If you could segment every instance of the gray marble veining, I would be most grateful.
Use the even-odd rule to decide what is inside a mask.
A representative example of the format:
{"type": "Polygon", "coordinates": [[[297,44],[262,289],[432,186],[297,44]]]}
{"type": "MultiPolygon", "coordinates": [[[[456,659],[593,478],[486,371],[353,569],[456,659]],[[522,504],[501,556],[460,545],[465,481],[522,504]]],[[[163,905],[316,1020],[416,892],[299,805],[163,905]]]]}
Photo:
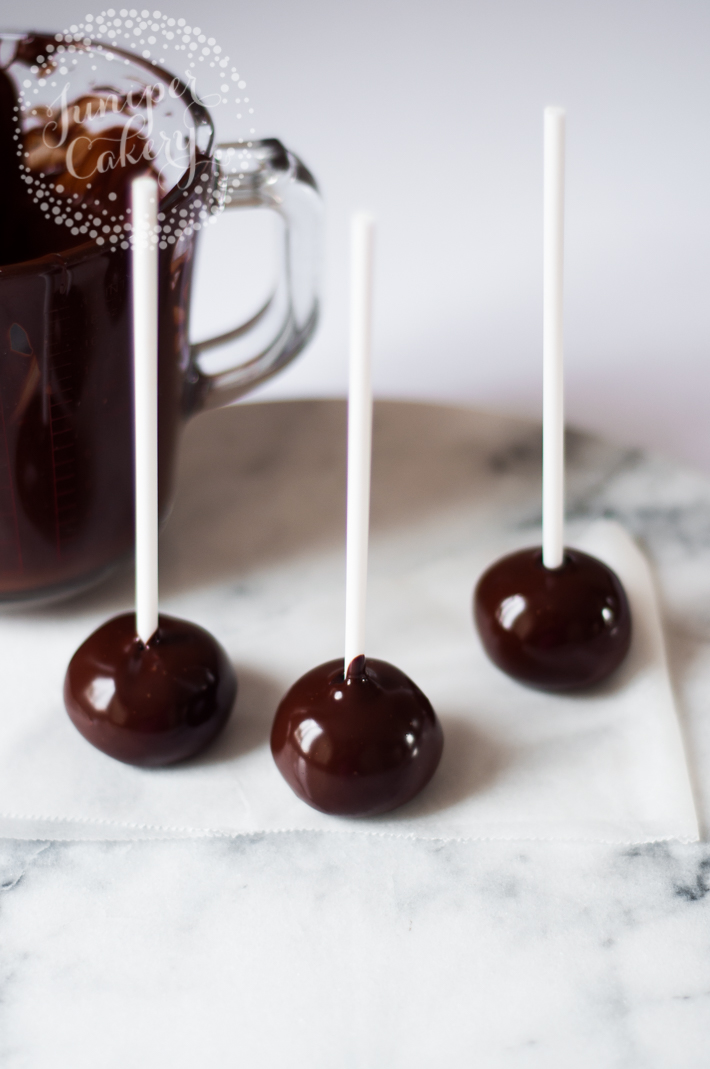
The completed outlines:
{"type": "Polygon", "coordinates": [[[3,948],[0,987],[0,1064],[9,1069],[31,1066],[118,1069],[130,1065],[163,1065],[178,1069],[199,1065],[292,1066],[297,1069],[450,1068],[522,1069],[577,1066],[586,1069],[705,1069],[710,1015],[710,853],[706,847],[639,847],[628,849],[553,844],[441,843],[305,833],[206,843],[36,844],[5,842],[0,851],[0,937],[3,948]]]}

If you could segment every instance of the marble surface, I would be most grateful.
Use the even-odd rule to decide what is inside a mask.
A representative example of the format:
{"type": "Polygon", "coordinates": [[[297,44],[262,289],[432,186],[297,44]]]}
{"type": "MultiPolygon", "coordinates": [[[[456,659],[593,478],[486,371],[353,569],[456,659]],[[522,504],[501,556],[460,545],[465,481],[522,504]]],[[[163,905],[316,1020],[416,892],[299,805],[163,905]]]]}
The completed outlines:
{"type": "MultiPolygon", "coordinates": [[[[192,1065],[415,1067],[545,1069],[570,1066],[640,1069],[701,1069],[710,1059],[710,850],[704,843],[615,846],[588,843],[446,842],[356,833],[290,832],[205,841],[99,842],[1,841],[0,856],[0,1064],[11,1069],[149,1064],[192,1065]]],[[[260,569],[275,567],[299,546],[316,554],[334,551],[343,524],[341,404],[299,404],[246,407],[200,419],[187,432],[177,503],[163,540],[167,598],[190,598],[206,583],[227,582],[237,594],[260,569]],[[219,483],[229,458],[237,458],[244,477],[232,508],[235,535],[233,547],[211,547],[207,481],[219,483]],[[261,500],[264,472],[284,454],[303,477],[286,482],[280,499],[261,500]],[[310,430],[332,428],[324,450],[310,430]]],[[[618,518],[642,540],[657,568],[670,660],[702,825],[707,830],[709,813],[710,733],[706,711],[710,680],[710,488],[705,479],[660,459],[571,435],[569,493],[572,525],[603,515],[618,518]]],[[[539,518],[539,429],[530,425],[430,406],[381,405],[376,422],[373,527],[379,534],[404,531],[415,515],[436,524],[456,510],[468,471],[468,493],[474,493],[482,464],[501,481],[495,507],[514,545],[533,537],[539,518]],[[460,463],[449,473],[430,462],[427,435],[461,440],[460,463]],[[395,468],[406,475],[394,488],[387,482],[395,468]]],[[[124,573],[79,602],[18,617],[18,627],[69,625],[96,607],[110,612],[130,599],[130,574],[124,573]]],[[[372,625],[378,644],[387,642],[386,574],[373,567],[372,625]]],[[[270,686],[256,672],[247,687],[266,702],[270,686]]]]}
{"type": "Polygon", "coordinates": [[[0,1063],[8,1069],[124,1069],[129,1065],[192,1069],[195,1065],[367,1069],[467,1069],[474,1065],[502,1069],[705,1069],[710,1051],[710,849],[700,846],[605,847],[562,844],[448,843],[311,833],[295,833],[216,842],[68,843],[4,842],[0,852],[0,936],[1,944],[0,1063]]]}

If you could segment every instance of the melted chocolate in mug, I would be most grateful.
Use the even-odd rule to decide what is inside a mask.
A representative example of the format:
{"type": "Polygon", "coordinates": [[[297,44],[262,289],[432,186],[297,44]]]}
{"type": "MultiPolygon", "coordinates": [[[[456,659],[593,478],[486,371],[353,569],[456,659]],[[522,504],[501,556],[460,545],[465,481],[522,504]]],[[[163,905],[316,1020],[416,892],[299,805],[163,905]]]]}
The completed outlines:
{"type": "Polygon", "coordinates": [[[485,650],[495,664],[518,681],[547,691],[564,691],[592,686],[610,675],[623,661],[629,649],[631,638],[631,616],[626,593],[616,574],[600,560],[578,550],[565,549],[563,565],[555,570],[543,566],[540,546],[516,552],[497,561],[480,578],[474,594],[474,619],[485,650]]]}
{"type": "MultiPolygon", "coordinates": [[[[110,250],[49,221],[27,191],[16,166],[15,93],[10,77],[0,70],[0,450],[0,601],[52,594],[91,581],[131,550],[133,535],[132,350],[130,250],[110,250]]],[[[159,258],[159,462],[160,510],[164,515],[170,498],[173,462],[179,424],[192,403],[188,370],[187,310],[195,236],[161,250],[159,258]]],[[[114,213],[127,205],[131,181],[140,168],[120,167],[80,195],[93,198],[93,211],[99,211],[109,193],[116,195],[109,206],[114,213]]],[[[169,216],[187,206],[211,161],[200,156],[190,189],[173,188],[160,204],[169,216]]],[[[37,37],[24,60],[29,64],[44,42],[37,37]]]]}
{"type": "Polygon", "coordinates": [[[236,698],[237,681],[226,653],[209,632],[192,623],[160,614],[158,630],[146,646],[136,635],[134,613],[114,617],[94,632],[74,654],[65,676],[64,699],[69,716],[82,735],[98,749],[123,762],[149,767],[163,766],[189,758],[202,751],[224,727],[236,698]]]}
{"type": "Polygon", "coordinates": [[[343,660],[332,660],[309,671],[292,686],[278,707],[271,734],[271,747],[276,765],[295,793],[314,808],[333,815],[372,816],[390,811],[412,799],[428,783],[437,768],[443,749],[443,732],[431,704],[421,690],[402,671],[385,661],[364,657],[355,659],[344,679],[343,660]]]}

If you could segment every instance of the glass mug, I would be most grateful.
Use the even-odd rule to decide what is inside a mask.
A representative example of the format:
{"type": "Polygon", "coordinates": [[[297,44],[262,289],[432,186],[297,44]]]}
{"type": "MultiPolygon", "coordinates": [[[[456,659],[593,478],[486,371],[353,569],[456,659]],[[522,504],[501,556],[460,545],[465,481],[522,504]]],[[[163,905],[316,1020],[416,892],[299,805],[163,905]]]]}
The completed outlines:
{"type": "Polygon", "coordinates": [[[65,113],[80,119],[85,168],[68,167],[67,143],[55,124],[37,127],[58,91],[50,76],[58,69],[60,49],[50,35],[0,35],[0,557],[0,603],[44,600],[70,593],[98,581],[133,545],[132,343],[130,250],[124,224],[101,226],[104,219],[128,218],[130,178],[146,161],[130,151],[114,168],[94,165],[108,146],[144,146],[131,120],[143,110],[163,136],[189,146],[188,156],[161,172],[159,280],[159,506],[164,517],[170,503],[178,435],[186,419],[202,409],[229,404],[293,359],[313,335],[318,315],[316,272],[319,248],[320,203],[315,182],[305,166],[276,139],[216,146],[209,112],[183,83],[135,56],[97,43],[79,42],[72,50],[72,96],[65,113]],[[188,334],[190,292],[199,221],[216,204],[227,208],[266,207],[278,212],[285,222],[282,277],[270,300],[251,320],[209,341],[191,346],[188,334]],[[213,376],[200,369],[198,356],[206,349],[263,330],[277,316],[273,337],[241,364],[213,376]],[[18,111],[19,88],[36,85],[35,108],[18,111]],[[86,101],[105,101],[92,113],[86,101]]]}

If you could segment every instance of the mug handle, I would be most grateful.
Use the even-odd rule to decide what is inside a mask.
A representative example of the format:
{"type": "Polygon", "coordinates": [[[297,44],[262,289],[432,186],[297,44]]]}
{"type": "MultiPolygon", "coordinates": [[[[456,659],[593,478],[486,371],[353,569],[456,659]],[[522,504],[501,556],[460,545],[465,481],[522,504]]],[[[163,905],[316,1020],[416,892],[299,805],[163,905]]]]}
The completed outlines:
{"type": "Polygon", "coordinates": [[[303,163],[275,138],[248,142],[222,143],[215,150],[217,177],[216,194],[224,208],[263,207],[277,211],[284,219],[284,259],[282,276],[268,300],[250,320],[220,335],[191,345],[186,383],[187,415],[230,404],[290,362],[310,340],[318,322],[319,304],[317,287],[320,245],[321,199],[315,180],[303,163]],[[257,353],[234,367],[215,374],[204,373],[199,366],[199,356],[204,352],[248,334],[275,308],[280,293],[285,307],[273,339],[257,353]]]}

